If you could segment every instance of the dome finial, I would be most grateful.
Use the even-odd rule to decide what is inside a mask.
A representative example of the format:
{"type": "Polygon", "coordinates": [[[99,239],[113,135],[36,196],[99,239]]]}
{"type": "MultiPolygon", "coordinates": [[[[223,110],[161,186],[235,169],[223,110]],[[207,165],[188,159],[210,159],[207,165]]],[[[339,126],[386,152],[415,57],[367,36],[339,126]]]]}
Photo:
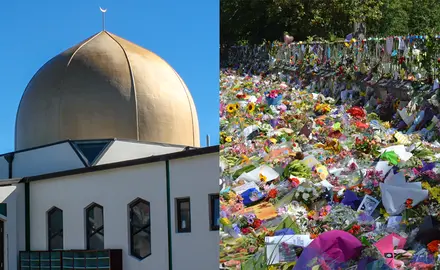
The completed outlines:
{"type": "Polygon", "coordinates": [[[104,9],[100,7],[99,8],[102,14],[102,26],[104,32],[105,30],[105,14],[107,11],[107,9],[104,9]]]}

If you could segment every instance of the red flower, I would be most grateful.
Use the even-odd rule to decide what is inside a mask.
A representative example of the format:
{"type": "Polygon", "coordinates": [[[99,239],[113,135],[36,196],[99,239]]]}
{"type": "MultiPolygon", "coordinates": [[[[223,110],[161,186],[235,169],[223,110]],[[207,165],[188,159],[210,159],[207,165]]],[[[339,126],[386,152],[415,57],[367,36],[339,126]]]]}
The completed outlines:
{"type": "Polygon", "coordinates": [[[268,193],[268,197],[271,198],[276,198],[277,194],[277,190],[275,189],[271,189],[268,193]]]}
{"type": "Polygon", "coordinates": [[[372,194],[372,190],[365,188],[364,191],[364,193],[368,195],[372,194]]]}
{"type": "Polygon", "coordinates": [[[409,208],[413,208],[412,207],[413,200],[409,198],[409,199],[406,200],[405,205],[406,203],[406,208],[411,209],[409,208]]]}
{"type": "Polygon", "coordinates": [[[399,64],[401,64],[405,61],[405,57],[400,57],[399,60],[399,64]]]}
{"type": "Polygon", "coordinates": [[[364,118],[366,115],[365,111],[360,107],[357,107],[355,106],[353,107],[348,110],[347,109],[347,113],[349,113],[352,117],[357,118],[364,118]]]}
{"type": "Polygon", "coordinates": [[[334,131],[331,131],[328,135],[328,137],[333,138],[339,139],[343,134],[338,130],[334,131]]]}
{"type": "Polygon", "coordinates": [[[260,227],[262,223],[263,222],[259,219],[255,219],[252,225],[253,228],[256,229],[260,227]]]}
{"type": "Polygon", "coordinates": [[[357,122],[355,124],[357,128],[362,129],[366,129],[370,126],[369,125],[368,123],[363,123],[359,121],[355,121],[357,122]]]}
{"type": "Polygon", "coordinates": [[[292,186],[297,187],[301,184],[300,183],[299,179],[295,178],[296,177],[292,177],[288,180],[290,180],[292,184],[292,186]]]}
{"type": "Polygon", "coordinates": [[[435,240],[428,243],[427,247],[430,252],[433,253],[437,252],[439,247],[440,242],[439,240],[435,240]]]}
{"type": "Polygon", "coordinates": [[[246,235],[250,233],[251,233],[251,229],[249,228],[241,228],[241,230],[242,234],[246,235]]]}
{"type": "Polygon", "coordinates": [[[325,124],[324,121],[320,119],[316,119],[315,122],[317,125],[323,126],[325,124]]]}

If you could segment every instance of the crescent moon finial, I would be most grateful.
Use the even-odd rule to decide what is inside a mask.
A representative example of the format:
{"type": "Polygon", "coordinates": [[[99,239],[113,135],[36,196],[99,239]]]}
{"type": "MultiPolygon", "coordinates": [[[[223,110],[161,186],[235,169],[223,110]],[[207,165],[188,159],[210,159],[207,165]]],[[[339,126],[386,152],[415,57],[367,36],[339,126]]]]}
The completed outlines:
{"type": "Polygon", "coordinates": [[[104,32],[105,30],[105,15],[107,11],[107,9],[102,9],[104,8],[100,7],[99,8],[102,13],[102,26],[104,32]]]}

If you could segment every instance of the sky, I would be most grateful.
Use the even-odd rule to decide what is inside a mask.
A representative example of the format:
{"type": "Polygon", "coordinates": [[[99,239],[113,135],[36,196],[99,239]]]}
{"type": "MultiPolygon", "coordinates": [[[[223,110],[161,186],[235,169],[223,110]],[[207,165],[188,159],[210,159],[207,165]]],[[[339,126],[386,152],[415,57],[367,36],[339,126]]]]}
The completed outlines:
{"type": "Polygon", "coordinates": [[[29,0],[15,0],[13,1],[0,1],[0,31],[1,35],[0,48],[0,154],[14,151],[15,120],[19,103],[24,90],[34,74],[51,58],[102,30],[102,19],[99,6],[107,9],[106,20],[106,30],[141,46],[155,53],[164,59],[176,70],[186,83],[194,99],[199,118],[201,145],[206,146],[206,135],[210,134],[211,146],[219,143],[219,98],[218,93],[219,85],[219,0],[111,0],[84,0],[70,1],[48,0],[41,1],[29,0]]]}

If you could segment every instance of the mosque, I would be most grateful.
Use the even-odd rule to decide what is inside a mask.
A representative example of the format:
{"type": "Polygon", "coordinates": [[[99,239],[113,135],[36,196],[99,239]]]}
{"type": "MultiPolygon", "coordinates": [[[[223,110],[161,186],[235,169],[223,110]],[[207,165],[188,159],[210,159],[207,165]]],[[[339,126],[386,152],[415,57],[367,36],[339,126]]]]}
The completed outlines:
{"type": "Polygon", "coordinates": [[[189,90],[175,70],[157,55],[110,32],[101,31],[51,59],[34,75],[24,92],[18,109],[15,130],[15,151],[0,155],[0,269],[20,270],[52,269],[163,270],[218,269],[219,161],[218,146],[200,147],[197,112],[189,90]]]}

